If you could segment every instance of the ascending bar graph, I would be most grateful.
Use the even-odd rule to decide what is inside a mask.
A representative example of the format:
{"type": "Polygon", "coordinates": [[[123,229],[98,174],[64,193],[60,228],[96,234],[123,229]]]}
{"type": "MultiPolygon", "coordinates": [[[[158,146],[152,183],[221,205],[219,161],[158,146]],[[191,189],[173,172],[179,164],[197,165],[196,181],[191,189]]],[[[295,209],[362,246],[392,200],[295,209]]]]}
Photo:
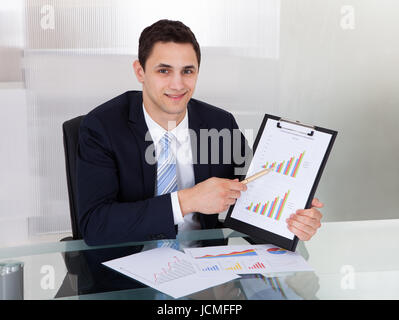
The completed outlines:
{"type": "Polygon", "coordinates": [[[184,260],[180,260],[177,256],[173,256],[174,261],[168,262],[167,266],[161,268],[161,271],[153,274],[155,284],[161,284],[172,280],[181,278],[195,273],[195,270],[191,262],[184,260]]]}
{"type": "Polygon", "coordinates": [[[280,173],[284,175],[296,178],[299,170],[301,166],[305,153],[305,151],[303,151],[297,158],[293,157],[286,161],[280,162],[281,163],[273,162],[272,163],[266,162],[263,166],[262,164],[262,168],[269,168],[267,169],[273,168],[275,173],[280,173]]]}
{"type": "Polygon", "coordinates": [[[203,271],[220,271],[220,270],[219,266],[215,264],[216,265],[208,266],[207,267],[200,269],[203,271]]]}
{"type": "Polygon", "coordinates": [[[279,221],[281,217],[281,215],[287,202],[288,197],[290,193],[289,189],[284,195],[283,197],[278,196],[273,199],[273,201],[268,201],[262,205],[262,202],[256,203],[255,205],[252,201],[250,205],[246,207],[246,211],[247,210],[251,212],[257,213],[260,215],[268,217],[276,220],[279,221]]]}
{"type": "Polygon", "coordinates": [[[239,262],[235,263],[234,265],[230,266],[224,268],[224,270],[237,271],[243,270],[243,268],[239,262]]]}
{"type": "Polygon", "coordinates": [[[248,266],[248,269],[252,270],[261,269],[266,269],[265,265],[261,262],[258,262],[252,265],[253,266],[248,266]]]}

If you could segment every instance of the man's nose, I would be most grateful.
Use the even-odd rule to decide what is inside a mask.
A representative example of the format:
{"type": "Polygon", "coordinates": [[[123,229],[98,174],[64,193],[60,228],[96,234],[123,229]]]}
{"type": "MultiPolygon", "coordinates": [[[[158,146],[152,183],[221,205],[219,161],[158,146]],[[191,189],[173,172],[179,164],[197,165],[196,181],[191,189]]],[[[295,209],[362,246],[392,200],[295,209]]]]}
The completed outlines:
{"type": "Polygon", "coordinates": [[[169,85],[170,89],[172,89],[178,91],[184,89],[184,84],[182,75],[179,73],[175,73],[171,79],[169,85]]]}

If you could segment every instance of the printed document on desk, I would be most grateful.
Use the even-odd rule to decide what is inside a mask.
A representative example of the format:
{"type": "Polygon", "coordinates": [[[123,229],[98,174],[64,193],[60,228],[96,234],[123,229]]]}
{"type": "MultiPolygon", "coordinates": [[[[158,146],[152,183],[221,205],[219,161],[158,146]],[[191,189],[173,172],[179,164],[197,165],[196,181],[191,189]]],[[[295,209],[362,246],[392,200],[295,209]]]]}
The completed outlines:
{"type": "Polygon", "coordinates": [[[292,252],[269,244],[263,245],[246,245],[220,246],[197,248],[187,248],[183,250],[193,261],[195,268],[202,273],[210,275],[214,274],[251,274],[276,273],[306,271],[313,271],[313,269],[299,253],[292,252]]]}
{"type": "Polygon", "coordinates": [[[240,277],[233,274],[227,274],[220,277],[205,277],[199,273],[188,256],[181,252],[170,248],[157,248],[102,263],[106,266],[173,297],[174,298],[179,298],[232,280],[240,277]]]}

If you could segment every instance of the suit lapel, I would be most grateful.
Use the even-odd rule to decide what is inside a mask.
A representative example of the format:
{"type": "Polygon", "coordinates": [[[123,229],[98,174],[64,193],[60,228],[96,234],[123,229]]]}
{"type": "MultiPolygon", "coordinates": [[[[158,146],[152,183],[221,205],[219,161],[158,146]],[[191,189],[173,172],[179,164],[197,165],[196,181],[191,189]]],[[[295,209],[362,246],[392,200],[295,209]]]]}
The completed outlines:
{"type": "Polygon", "coordinates": [[[149,163],[146,159],[145,155],[148,148],[152,147],[153,151],[153,142],[149,132],[146,140],[146,135],[148,131],[148,128],[146,124],[142,107],[142,96],[141,92],[135,91],[130,94],[129,99],[130,103],[129,110],[129,121],[128,119],[129,126],[135,138],[138,145],[141,158],[141,162],[143,175],[143,183],[145,194],[147,198],[153,197],[155,193],[156,175],[156,163],[149,163]]]}

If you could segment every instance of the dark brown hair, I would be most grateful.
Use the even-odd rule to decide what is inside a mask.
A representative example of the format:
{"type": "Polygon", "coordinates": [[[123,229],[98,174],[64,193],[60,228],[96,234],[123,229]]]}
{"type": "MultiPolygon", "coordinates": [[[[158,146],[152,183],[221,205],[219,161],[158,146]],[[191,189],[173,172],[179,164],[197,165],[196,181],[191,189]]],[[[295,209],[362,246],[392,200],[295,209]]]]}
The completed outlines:
{"type": "Polygon", "coordinates": [[[152,51],[154,45],[158,42],[191,43],[197,56],[198,66],[200,65],[201,55],[199,45],[191,29],[182,23],[183,22],[164,19],[158,21],[144,29],[141,34],[139,40],[138,60],[145,71],[145,64],[152,51]]]}

